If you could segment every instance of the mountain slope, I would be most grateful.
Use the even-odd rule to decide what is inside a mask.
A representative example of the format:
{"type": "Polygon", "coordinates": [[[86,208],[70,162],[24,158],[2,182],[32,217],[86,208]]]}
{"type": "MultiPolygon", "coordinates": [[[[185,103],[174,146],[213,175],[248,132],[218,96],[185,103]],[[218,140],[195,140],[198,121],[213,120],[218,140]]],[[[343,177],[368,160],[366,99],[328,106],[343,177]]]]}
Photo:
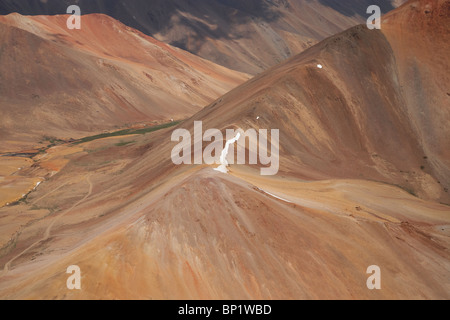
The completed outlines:
{"type": "Polygon", "coordinates": [[[447,125],[450,120],[450,97],[445,86],[448,81],[449,61],[447,56],[449,39],[447,1],[406,4],[385,20],[382,31],[368,29],[364,26],[358,26],[326,40],[301,54],[262,74],[223,97],[220,102],[208,107],[195,116],[193,120],[203,120],[205,128],[224,128],[229,127],[280,129],[281,170],[287,174],[310,179],[345,178],[376,180],[398,185],[415,194],[428,199],[450,203],[449,189],[450,173],[450,133],[447,125]],[[395,17],[403,14],[408,17],[408,28],[401,25],[395,17]],[[323,69],[317,68],[318,63],[323,65],[323,69]],[[418,28],[421,36],[417,37],[418,28]]]}
{"type": "MultiPolygon", "coordinates": [[[[0,77],[0,106],[2,113],[0,121],[2,140],[12,140],[12,146],[19,141],[37,142],[45,135],[60,138],[73,138],[139,121],[166,121],[190,116],[221,95],[248,79],[247,75],[232,71],[146,36],[104,15],[89,15],[83,17],[83,29],[70,31],[66,27],[67,16],[38,17],[28,17],[13,14],[0,18],[0,39],[1,47],[0,66],[2,70],[0,77]]],[[[2,143],[2,152],[9,147],[2,143]]]]}
{"type": "MultiPolygon", "coordinates": [[[[384,13],[393,9],[399,1],[383,0],[368,1],[354,0],[348,1],[306,0],[279,0],[275,1],[261,0],[199,0],[195,1],[173,0],[135,0],[129,1],[107,0],[81,0],[77,2],[83,13],[102,13],[107,14],[130,26],[158,39],[235,70],[256,74],[307,48],[321,40],[366,20],[366,11],[369,5],[379,5],[384,13]]],[[[50,0],[43,2],[36,0],[17,1],[5,0],[0,5],[0,13],[18,12],[24,14],[63,14],[72,1],[50,0]]]]}

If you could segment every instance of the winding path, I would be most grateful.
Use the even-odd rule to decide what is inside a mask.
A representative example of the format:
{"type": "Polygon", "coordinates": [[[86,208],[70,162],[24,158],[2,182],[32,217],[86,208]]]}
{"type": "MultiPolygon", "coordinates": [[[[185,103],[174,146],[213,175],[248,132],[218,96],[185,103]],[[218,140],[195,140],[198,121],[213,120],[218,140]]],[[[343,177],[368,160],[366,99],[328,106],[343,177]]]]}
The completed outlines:
{"type": "Polygon", "coordinates": [[[54,218],[45,231],[43,238],[30,245],[30,246],[6,263],[3,270],[0,274],[0,278],[1,277],[5,276],[9,271],[12,263],[17,259],[29,251],[33,248],[40,243],[45,241],[49,239],[51,234],[52,229],[56,222],[58,221],[78,206],[88,198],[92,193],[93,185],[88,175],[85,180],[89,183],[89,191],[85,197],[76,203],[70,208],[60,215],[54,218]]]}

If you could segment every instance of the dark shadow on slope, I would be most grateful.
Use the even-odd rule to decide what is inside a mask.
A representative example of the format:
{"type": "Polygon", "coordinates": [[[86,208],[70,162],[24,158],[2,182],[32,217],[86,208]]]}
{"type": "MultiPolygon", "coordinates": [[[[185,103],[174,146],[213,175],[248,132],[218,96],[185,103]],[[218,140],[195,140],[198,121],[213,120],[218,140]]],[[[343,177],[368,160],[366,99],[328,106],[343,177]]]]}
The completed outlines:
{"type": "Polygon", "coordinates": [[[358,15],[363,17],[367,15],[366,11],[369,6],[374,5],[378,5],[384,15],[386,13],[396,8],[392,4],[392,0],[318,0],[322,5],[330,7],[335,10],[347,16],[353,16],[358,15]]]}
{"type": "MultiPolygon", "coordinates": [[[[82,14],[99,13],[106,14],[129,26],[137,29],[149,35],[160,32],[168,27],[173,16],[181,12],[187,13],[195,17],[206,21],[211,25],[218,24],[219,28],[214,31],[206,28],[207,32],[218,38],[226,38],[230,31],[230,27],[245,23],[255,18],[270,22],[278,19],[281,15],[277,9],[278,5],[268,0],[152,0],[129,0],[125,1],[115,0],[46,0],[44,4],[43,0],[1,0],[0,5],[0,14],[4,15],[15,12],[25,15],[46,15],[65,14],[69,5],[76,4],[80,6],[82,14]]],[[[200,26],[197,19],[192,21],[181,21],[185,26],[194,28],[203,27],[203,33],[206,26],[200,26]]]]}
{"type": "Polygon", "coordinates": [[[208,39],[225,40],[235,40],[249,36],[238,31],[238,27],[251,21],[258,20],[270,23],[282,17],[278,7],[288,4],[281,0],[149,0],[129,0],[125,1],[113,0],[0,0],[0,14],[6,14],[17,12],[23,15],[48,15],[65,14],[69,5],[76,4],[80,6],[82,14],[101,13],[112,17],[131,27],[151,36],[172,30],[176,26],[178,36],[170,42],[170,44],[195,54],[201,49],[208,39]]]}

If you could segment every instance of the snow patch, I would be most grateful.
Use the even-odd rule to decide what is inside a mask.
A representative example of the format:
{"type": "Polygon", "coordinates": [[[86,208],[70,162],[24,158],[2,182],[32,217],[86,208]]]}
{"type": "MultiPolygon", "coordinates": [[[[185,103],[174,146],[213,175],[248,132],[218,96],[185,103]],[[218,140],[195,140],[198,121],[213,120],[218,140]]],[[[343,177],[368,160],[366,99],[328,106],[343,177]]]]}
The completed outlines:
{"type": "Polygon", "coordinates": [[[235,143],[240,139],[241,134],[238,132],[235,138],[232,139],[227,141],[224,149],[221,154],[220,159],[220,163],[221,165],[213,170],[221,172],[225,174],[229,173],[227,168],[229,164],[226,158],[227,158],[230,146],[235,143]]]}
{"type": "Polygon", "coordinates": [[[265,193],[273,197],[288,203],[292,203],[292,202],[288,200],[275,195],[264,190],[263,190],[265,193]]]}
{"type": "Polygon", "coordinates": [[[41,182],[37,182],[37,183],[33,190],[36,190],[37,188],[42,182],[40,181],[41,182]]]}

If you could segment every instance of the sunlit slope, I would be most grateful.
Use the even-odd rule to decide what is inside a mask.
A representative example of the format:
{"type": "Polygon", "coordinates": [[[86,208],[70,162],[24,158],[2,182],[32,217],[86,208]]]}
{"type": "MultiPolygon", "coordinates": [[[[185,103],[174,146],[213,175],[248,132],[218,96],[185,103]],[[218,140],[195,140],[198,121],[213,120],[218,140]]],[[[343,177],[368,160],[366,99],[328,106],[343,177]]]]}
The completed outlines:
{"type": "Polygon", "coordinates": [[[0,36],[2,44],[0,86],[0,108],[2,115],[0,122],[2,140],[10,141],[10,145],[2,145],[1,150],[18,151],[13,147],[21,141],[38,142],[45,135],[65,139],[79,137],[135,122],[150,121],[169,121],[190,116],[215,99],[246,80],[248,76],[227,69],[160,42],[126,26],[108,16],[100,15],[83,16],[83,26],[81,30],[68,30],[66,26],[67,16],[46,16],[28,17],[12,14],[0,18],[0,36]]]}

